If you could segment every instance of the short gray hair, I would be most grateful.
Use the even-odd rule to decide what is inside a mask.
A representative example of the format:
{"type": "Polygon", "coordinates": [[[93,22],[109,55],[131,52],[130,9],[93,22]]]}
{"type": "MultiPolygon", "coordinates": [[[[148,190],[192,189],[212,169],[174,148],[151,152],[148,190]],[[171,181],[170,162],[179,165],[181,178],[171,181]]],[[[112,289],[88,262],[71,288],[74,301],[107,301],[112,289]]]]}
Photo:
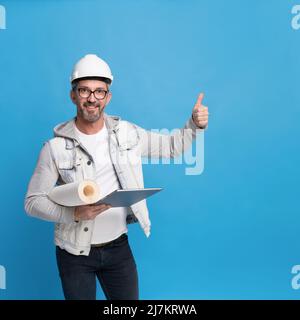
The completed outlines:
{"type": "Polygon", "coordinates": [[[72,86],[72,90],[75,91],[77,87],[79,81],[82,80],[99,80],[105,82],[107,85],[108,90],[109,88],[109,87],[112,81],[110,81],[112,80],[104,77],[82,77],[84,78],[79,78],[72,81],[71,86],[72,86]]]}

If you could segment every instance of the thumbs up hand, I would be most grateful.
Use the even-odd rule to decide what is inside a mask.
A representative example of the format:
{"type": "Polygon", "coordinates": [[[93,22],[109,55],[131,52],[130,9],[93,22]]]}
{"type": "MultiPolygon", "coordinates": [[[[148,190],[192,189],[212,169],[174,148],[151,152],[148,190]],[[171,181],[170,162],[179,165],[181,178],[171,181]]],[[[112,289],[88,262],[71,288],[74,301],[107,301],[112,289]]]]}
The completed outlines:
{"type": "Polygon", "coordinates": [[[208,115],[209,115],[208,111],[208,107],[202,105],[202,101],[204,97],[204,93],[200,93],[193,109],[192,114],[192,118],[196,126],[197,126],[202,129],[205,129],[208,123],[208,115]]]}

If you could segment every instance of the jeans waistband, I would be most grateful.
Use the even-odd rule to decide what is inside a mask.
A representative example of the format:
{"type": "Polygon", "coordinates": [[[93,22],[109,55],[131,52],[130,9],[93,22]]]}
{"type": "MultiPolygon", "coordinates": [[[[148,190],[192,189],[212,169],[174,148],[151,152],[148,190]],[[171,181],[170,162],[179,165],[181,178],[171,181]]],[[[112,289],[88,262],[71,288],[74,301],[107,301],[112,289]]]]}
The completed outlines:
{"type": "Polygon", "coordinates": [[[111,241],[103,243],[97,244],[91,244],[92,249],[93,248],[96,248],[103,247],[109,244],[111,244],[120,240],[127,237],[127,235],[128,234],[124,233],[122,235],[115,239],[111,241]]]}

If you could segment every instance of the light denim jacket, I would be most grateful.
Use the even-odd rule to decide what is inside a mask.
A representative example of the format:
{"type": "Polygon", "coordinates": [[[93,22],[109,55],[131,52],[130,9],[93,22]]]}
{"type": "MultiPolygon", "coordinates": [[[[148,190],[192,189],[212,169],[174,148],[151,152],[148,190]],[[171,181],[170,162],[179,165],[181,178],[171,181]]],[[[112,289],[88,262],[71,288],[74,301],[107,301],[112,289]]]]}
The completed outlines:
{"type": "MultiPolygon", "coordinates": [[[[74,129],[75,118],[67,122],[57,125],[54,129],[54,137],[45,143],[40,153],[36,167],[30,181],[25,199],[25,211],[31,216],[55,222],[55,244],[73,254],[78,255],[89,255],[91,240],[95,220],[74,221],[74,208],[61,206],[50,200],[47,195],[54,186],[86,179],[94,180],[96,171],[93,158],[81,144],[77,141],[74,129]]],[[[183,129],[178,130],[170,135],[164,135],[143,129],[118,117],[104,114],[105,123],[108,130],[110,156],[117,176],[122,188],[144,188],[142,165],[142,157],[172,158],[179,155],[191,146],[192,141],[196,134],[196,130],[202,130],[196,127],[191,117],[186,123],[183,129]]],[[[146,201],[145,199],[131,206],[127,218],[127,223],[139,223],[148,238],[150,234],[150,221],[146,201]]]]}

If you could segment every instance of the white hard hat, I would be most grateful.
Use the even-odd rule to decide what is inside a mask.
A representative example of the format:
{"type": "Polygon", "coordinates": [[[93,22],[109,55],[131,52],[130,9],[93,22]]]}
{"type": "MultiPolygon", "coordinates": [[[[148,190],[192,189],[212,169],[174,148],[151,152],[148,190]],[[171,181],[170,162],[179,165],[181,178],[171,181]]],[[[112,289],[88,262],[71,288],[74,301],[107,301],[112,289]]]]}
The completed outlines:
{"type": "Polygon", "coordinates": [[[111,84],[113,80],[113,76],[111,72],[110,68],[107,63],[96,55],[94,54],[87,54],[82,58],[75,64],[70,78],[71,82],[77,79],[88,77],[97,77],[106,78],[110,80],[111,84]]]}

